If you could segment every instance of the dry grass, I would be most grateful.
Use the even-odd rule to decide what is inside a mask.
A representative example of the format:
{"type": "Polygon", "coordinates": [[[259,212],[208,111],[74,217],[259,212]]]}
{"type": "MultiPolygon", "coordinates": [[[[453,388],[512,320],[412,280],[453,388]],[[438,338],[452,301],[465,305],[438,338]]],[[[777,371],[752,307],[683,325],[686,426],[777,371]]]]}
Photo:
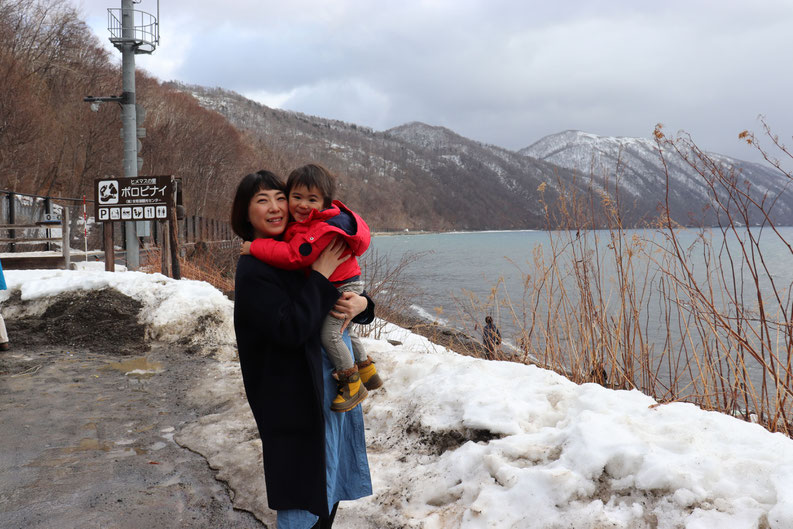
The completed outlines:
{"type": "Polygon", "coordinates": [[[373,324],[366,326],[358,326],[359,336],[369,336],[379,339],[383,328],[386,322],[391,322],[410,329],[422,324],[419,319],[410,317],[411,305],[420,302],[416,297],[417,288],[405,274],[407,266],[421,258],[422,253],[410,252],[406,253],[397,263],[391,264],[387,256],[382,255],[375,250],[370,250],[359,260],[366,292],[375,302],[378,319],[373,324]]]}
{"type": "MultiPolygon", "coordinates": [[[[217,243],[197,243],[188,248],[184,257],[179,258],[181,278],[203,281],[211,284],[229,296],[233,296],[234,286],[234,275],[239,254],[239,241],[225,241],[217,243]]],[[[156,247],[145,249],[145,265],[141,267],[145,272],[162,272],[162,255],[160,249],[156,247]]]]}
{"type": "MultiPolygon", "coordinates": [[[[555,215],[547,213],[549,245],[534,249],[528,270],[521,270],[523,292],[510,291],[500,279],[485,300],[467,291],[458,299],[459,319],[455,324],[471,335],[481,334],[480,323],[488,313],[503,327],[517,329],[509,338],[517,347],[501,357],[508,360],[537,364],[563,374],[577,382],[595,382],[615,388],[637,389],[663,402],[684,401],[758,422],[770,430],[793,435],[793,355],[792,284],[776,284],[763,252],[769,239],[789,250],[786,259],[793,257],[793,249],[769,217],[774,197],[753,198],[739,175],[713,161],[687,138],[668,139],[658,130],[655,136],[659,146],[682,155],[711,189],[711,207],[721,222],[716,228],[684,229],[673,222],[666,207],[655,225],[643,231],[624,230],[619,206],[601,193],[597,212],[590,202],[565,192],[555,215]],[[743,227],[759,216],[765,219],[760,228],[749,230],[743,227]],[[600,224],[605,210],[607,230],[592,229],[600,224]]],[[[788,159],[793,158],[775,139],[774,144],[788,159]]],[[[756,145],[754,136],[745,136],[756,145]]]]}

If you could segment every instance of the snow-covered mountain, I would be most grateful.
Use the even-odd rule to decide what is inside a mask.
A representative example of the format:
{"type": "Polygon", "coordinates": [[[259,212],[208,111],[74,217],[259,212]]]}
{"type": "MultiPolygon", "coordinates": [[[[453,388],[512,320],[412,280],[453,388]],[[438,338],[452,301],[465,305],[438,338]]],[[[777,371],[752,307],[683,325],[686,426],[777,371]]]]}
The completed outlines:
{"type": "MultiPolygon", "coordinates": [[[[323,163],[339,176],[339,197],[352,208],[358,210],[374,229],[465,230],[547,228],[545,204],[552,219],[560,209],[557,202],[562,187],[595,208],[586,219],[590,226],[603,226],[603,190],[610,203],[619,203],[624,226],[641,226],[655,219],[666,194],[663,166],[654,141],[634,138],[606,138],[573,130],[551,135],[518,152],[471,140],[445,128],[414,121],[382,132],[350,123],[266,107],[233,92],[196,86],[175,85],[197,99],[201,105],[225,116],[233,125],[255,139],[265,149],[271,149],[281,172],[308,162],[323,163]]],[[[713,224],[716,216],[704,206],[709,203],[706,181],[673,152],[666,155],[670,179],[670,214],[680,224],[713,224]]],[[[755,198],[767,191],[775,197],[787,182],[771,168],[714,154],[709,157],[726,167],[737,167],[742,179],[750,181],[755,198]]],[[[793,225],[793,198],[784,193],[774,207],[774,220],[784,225],[793,225]]],[[[748,221],[756,224],[763,219],[756,215],[748,221]]]]}
{"type": "Polygon", "coordinates": [[[403,228],[433,230],[467,230],[540,228],[545,226],[544,210],[537,189],[544,182],[548,188],[545,198],[552,203],[556,196],[555,186],[559,175],[571,181],[572,172],[549,163],[519,155],[513,151],[482,144],[458,135],[447,129],[414,122],[382,132],[348,123],[266,107],[229,91],[191,86],[179,87],[194,96],[202,106],[224,115],[232,124],[271,148],[287,154],[285,161],[286,168],[313,161],[325,165],[338,175],[340,199],[361,213],[373,229],[403,228]]]}
{"type": "MultiPolygon", "coordinates": [[[[670,183],[670,202],[673,215],[679,221],[689,213],[692,222],[696,222],[712,191],[698,171],[677,152],[667,147],[661,149],[653,140],[642,138],[600,136],[582,131],[570,130],[547,136],[518,152],[523,155],[545,161],[572,170],[585,177],[590,176],[604,186],[613,189],[616,182],[625,199],[642,204],[650,196],[656,203],[664,197],[667,171],[670,183]]],[[[772,198],[781,195],[774,208],[775,220],[788,225],[793,221],[793,196],[783,192],[789,180],[777,170],[769,166],[745,161],[714,153],[707,153],[708,157],[719,165],[726,174],[735,169],[738,183],[750,183],[753,196],[760,198],[766,193],[772,198]]],[[[697,159],[683,142],[678,144],[682,152],[692,160],[697,159]]],[[[712,174],[699,160],[695,165],[706,174],[712,174]]],[[[713,220],[712,215],[704,214],[704,219],[713,220]]],[[[754,218],[753,222],[760,222],[761,218],[754,218]]]]}
{"type": "MultiPolygon", "coordinates": [[[[485,182],[491,190],[483,189],[483,193],[495,193],[505,190],[514,196],[520,196],[526,199],[525,208],[539,213],[542,209],[538,197],[537,188],[544,183],[548,188],[547,199],[553,200],[555,191],[558,191],[557,176],[561,176],[570,182],[574,173],[542,160],[533,159],[503,148],[478,142],[459,135],[445,127],[433,126],[419,122],[412,122],[385,131],[385,135],[420,149],[432,156],[427,158],[427,166],[437,172],[444,171],[451,163],[453,172],[451,177],[457,180],[456,184],[464,192],[466,185],[473,186],[477,182],[485,182]]],[[[585,187],[576,187],[578,192],[585,192],[585,187]]]]}

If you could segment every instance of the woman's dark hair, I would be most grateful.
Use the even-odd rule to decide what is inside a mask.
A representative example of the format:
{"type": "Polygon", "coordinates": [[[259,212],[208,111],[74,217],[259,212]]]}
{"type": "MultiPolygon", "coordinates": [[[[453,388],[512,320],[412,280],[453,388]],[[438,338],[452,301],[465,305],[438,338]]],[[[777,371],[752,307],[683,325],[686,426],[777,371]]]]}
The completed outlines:
{"type": "Polygon", "coordinates": [[[252,241],[254,237],[253,228],[248,218],[248,209],[252,198],[261,190],[276,190],[285,191],[285,186],[281,179],[275,174],[266,170],[261,170],[245,176],[238,185],[232,206],[231,215],[231,225],[233,232],[246,241],[252,241]]]}
{"type": "Polygon", "coordinates": [[[335,183],[333,175],[326,169],[320,165],[316,164],[308,164],[293,170],[289,175],[287,180],[286,189],[287,197],[295,186],[303,185],[309,190],[313,187],[317,188],[322,194],[323,198],[323,208],[330,208],[335,192],[335,183]]]}

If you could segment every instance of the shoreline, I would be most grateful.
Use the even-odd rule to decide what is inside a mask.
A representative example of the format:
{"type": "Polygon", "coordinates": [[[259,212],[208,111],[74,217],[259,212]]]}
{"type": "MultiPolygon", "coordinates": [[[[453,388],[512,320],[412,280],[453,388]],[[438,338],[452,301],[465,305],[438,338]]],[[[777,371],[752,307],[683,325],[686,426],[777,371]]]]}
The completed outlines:
{"type": "MultiPolygon", "coordinates": [[[[446,230],[392,230],[388,231],[376,230],[371,231],[371,236],[421,235],[467,234],[498,233],[541,232],[558,232],[563,231],[574,232],[578,230],[572,229],[522,228],[515,229],[493,229],[471,230],[460,230],[456,229],[446,230]]],[[[685,225],[681,225],[676,230],[696,230],[705,229],[710,230],[719,229],[718,225],[709,226],[685,225]]],[[[658,228],[651,226],[636,226],[623,228],[624,231],[636,231],[657,230],[658,228]]],[[[607,227],[601,227],[599,228],[587,228],[582,231],[586,232],[614,231],[607,227]]],[[[742,229],[760,229],[762,226],[737,226],[742,229]]],[[[784,225],[780,225],[776,228],[793,228],[793,226],[784,225]]]]}
{"type": "Polygon", "coordinates": [[[497,229],[475,230],[450,230],[446,231],[442,230],[406,230],[402,231],[372,231],[370,236],[389,236],[412,235],[435,235],[458,234],[470,234],[493,233],[512,233],[545,231],[538,229],[497,229]]]}
{"type": "MultiPolygon", "coordinates": [[[[416,334],[420,335],[437,345],[444,347],[460,355],[486,359],[485,348],[481,341],[463,331],[450,326],[424,319],[419,316],[415,316],[408,314],[390,314],[385,317],[379,317],[383,321],[396,325],[416,334]]],[[[524,363],[517,357],[506,353],[502,347],[496,353],[494,360],[504,360],[524,363]]]]}

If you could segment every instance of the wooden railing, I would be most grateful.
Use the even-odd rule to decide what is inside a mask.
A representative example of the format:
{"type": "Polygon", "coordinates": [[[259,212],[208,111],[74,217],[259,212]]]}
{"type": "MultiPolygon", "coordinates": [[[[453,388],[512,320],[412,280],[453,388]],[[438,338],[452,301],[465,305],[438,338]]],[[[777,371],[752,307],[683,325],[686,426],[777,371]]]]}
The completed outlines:
{"type": "MultiPolygon", "coordinates": [[[[70,268],[71,262],[77,255],[100,259],[104,249],[104,239],[100,223],[93,224],[93,200],[87,200],[84,207],[83,199],[42,196],[18,193],[0,189],[0,250],[3,266],[9,269],[18,268],[70,268]],[[83,218],[83,207],[87,208],[89,229],[78,224],[83,218]],[[50,230],[61,230],[60,237],[52,236],[50,230]],[[72,246],[82,246],[84,250],[73,250],[72,246]],[[36,250],[36,256],[29,255],[31,249],[36,250]],[[54,252],[52,246],[61,247],[54,252]]],[[[177,220],[180,254],[190,250],[198,242],[203,242],[212,247],[237,244],[229,222],[197,216],[186,216],[177,220]]],[[[157,223],[153,222],[149,236],[141,237],[144,243],[142,247],[163,247],[162,234],[157,223]]],[[[114,246],[125,248],[124,223],[119,223],[114,236],[114,246]]],[[[125,258],[124,249],[114,251],[116,260],[125,258]]]]}
{"type": "Polygon", "coordinates": [[[27,236],[19,237],[0,237],[0,243],[9,243],[15,246],[19,243],[37,242],[61,242],[61,249],[62,261],[58,257],[41,255],[33,256],[22,254],[15,256],[5,256],[3,260],[7,269],[21,269],[34,267],[43,268],[58,268],[71,269],[70,228],[69,209],[64,207],[60,216],[30,224],[0,224],[0,230],[15,235],[17,231],[34,229],[39,230],[45,226],[47,231],[58,227],[61,231],[61,237],[31,237],[27,236]]]}

